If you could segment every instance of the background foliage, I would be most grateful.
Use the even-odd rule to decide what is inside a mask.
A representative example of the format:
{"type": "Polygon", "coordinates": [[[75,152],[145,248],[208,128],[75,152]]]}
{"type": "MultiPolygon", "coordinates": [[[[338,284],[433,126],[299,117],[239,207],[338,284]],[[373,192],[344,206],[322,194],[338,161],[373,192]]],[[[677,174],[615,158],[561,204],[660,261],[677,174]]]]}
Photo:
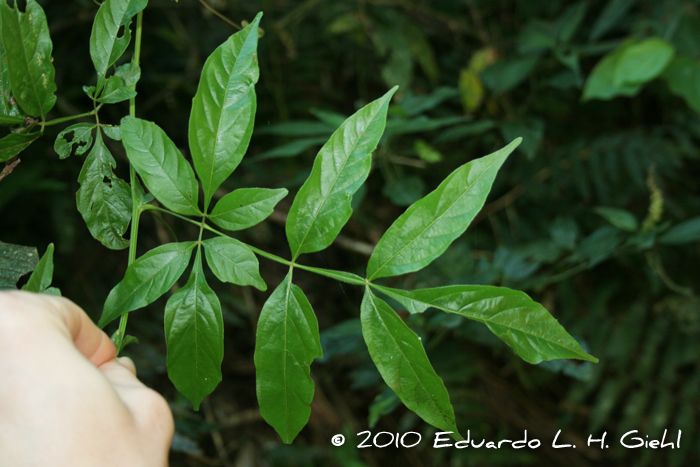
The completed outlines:
{"type": "MultiPolygon", "coordinates": [[[[308,175],[315,153],[343,119],[395,85],[400,85],[367,187],[355,196],[355,213],[335,246],[304,259],[309,265],[360,272],[374,243],[405,207],[431,190],[456,167],[521,135],[525,141],[501,170],[485,208],[470,229],[444,256],[421,272],[392,279],[387,285],[409,289],[457,283],[490,284],[523,290],[545,305],[600,363],[562,362],[528,366],[480,325],[455,316],[433,313],[404,317],[422,337],[431,360],[450,391],[461,431],[489,439],[520,439],[524,430],[547,446],[560,427],[577,450],[511,450],[355,449],[355,434],[363,430],[423,432],[425,447],[432,429],[399,404],[372,364],[360,334],[360,290],[322,281],[299,270],[295,277],[318,314],[325,359],[312,370],[317,387],[310,422],[292,446],[284,446],[259,415],[255,394],[253,347],[258,314],[269,293],[218,283],[226,327],[222,383],[196,414],[166,379],[161,300],[130,322],[130,330],[141,342],[126,351],[137,360],[141,376],[170,399],[178,425],[171,465],[378,465],[398,456],[412,465],[652,465],[696,465],[698,458],[697,406],[700,401],[698,277],[700,192],[697,188],[700,96],[700,2],[675,0],[545,1],[264,0],[260,2],[208,1],[209,5],[239,24],[263,10],[257,118],[250,149],[237,173],[236,187],[259,186],[297,190],[308,175]],[[665,430],[683,429],[682,450],[665,451],[585,448],[587,436],[607,433],[613,439],[632,429],[657,437],[665,430]],[[343,432],[349,440],[342,449],[330,446],[330,437],[343,432]]],[[[82,157],[59,161],[52,144],[60,125],[30,147],[12,173],[0,182],[0,240],[37,247],[42,254],[48,243],[55,243],[55,285],[97,318],[107,294],[125,272],[125,252],[108,251],[92,238],[74,205],[82,157]]],[[[145,12],[138,117],[158,122],[180,148],[185,148],[189,110],[204,59],[236,29],[193,0],[152,1],[145,12]]],[[[90,101],[79,86],[94,79],[87,40],[96,6],[87,1],[43,2],[53,40],[58,100],[50,118],[89,111],[90,101]]],[[[290,196],[269,220],[242,234],[241,240],[287,257],[284,227],[290,196]]],[[[171,233],[150,215],[142,217],[141,252],[172,240],[171,233]]],[[[261,274],[272,287],[284,279],[287,268],[261,259],[261,274]]],[[[169,218],[178,235],[193,237],[192,226],[169,218]]],[[[116,109],[112,122],[104,110],[100,118],[116,125],[125,109],[116,109]]],[[[114,144],[115,159],[126,157],[114,144]]]]}

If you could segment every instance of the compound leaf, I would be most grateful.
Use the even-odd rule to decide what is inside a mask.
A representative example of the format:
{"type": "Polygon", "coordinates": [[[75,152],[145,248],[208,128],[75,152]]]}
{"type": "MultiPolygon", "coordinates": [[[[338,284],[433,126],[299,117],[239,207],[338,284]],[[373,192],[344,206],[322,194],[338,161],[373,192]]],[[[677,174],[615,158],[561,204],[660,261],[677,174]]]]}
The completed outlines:
{"type": "Polygon", "coordinates": [[[204,397],[211,393],[222,379],[221,367],[224,351],[224,334],[222,313],[219,299],[207,283],[203,271],[200,250],[197,250],[194,265],[187,284],[172,295],[166,304],[164,317],[167,348],[167,362],[168,376],[178,390],[189,399],[196,411],[200,404],[204,397]]]}
{"type": "Polygon", "coordinates": [[[98,326],[103,327],[123,313],[129,312],[148,305],[157,299],[173,286],[184,271],[191,257],[192,250],[196,246],[196,242],[180,242],[162,245],[149,251],[131,264],[128,268],[123,279],[113,288],[108,296],[98,326]]]}
{"type": "Polygon", "coordinates": [[[53,47],[49,32],[47,21],[43,10],[35,0],[27,0],[25,14],[19,11],[18,2],[12,9],[4,0],[0,5],[0,15],[2,23],[2,40],[5,50],[10,83],[15,99],[24,111],[30,115],[44,119],[45,115],[52,109],[56,101],[55,69],[52,63],[52,51],[53,47]]]}
{"type": "Polygon", "coordinates": [[[96,125],[92,123],[78,123],[71,126],[60,132],[55,141],[54,148],[60,159],[64,159],[68,157],[72,154],[74,147],[76,155],[82,155],[91,148],[93,140],[92,131],[96,125]]]}
{"type": "Polygon", "coordinates": [[[257,258],[249,248],[239,241],[229,237],[216,237],[208,239],[203,242],[205,249],[206,258],[208,264],[216,276],[223,282],[228,282],[243,286],[251,285],[264,292],[268,288],[259,273],[259,264],[257,258]]]}
{"type": "Polygon", "coordinates": [[[224,196],[218,201],[209,217],[217,225],[228,230],[243,230],[259,223],[269,216],[278,202],[287,195],[288,191],[283,189],[245,188],[236,190],[224,196]]]}
{"type": "Polygon", "coordinates": [[[39,261],[27,282],[22,288],[22,290],[39,293],[45,292],[51,283],[53,275],[53,258],[54,246],[52,242],[48,246],[45,253],[39,261]]]}
{"type": "Polygon", "coordinates": [[[256,369],[256,384],[258,400],[262,416],[278,433],[285,443],[291,443],[308,421],[314,392],[314,383],[310,375],[310,365],[315,358],[322,358],[323,354],[321,347],[317,321],[310,304],[301,289],[292,283],[291,271],[268,299],[263,307],[258,324],[254,358],[256,369]]]}
{"type": "Polygon", "coordinates": [[[442,311],[458,314],[470,319],[486,324],[493,333],[507,344],[527,362],[537,364],[544,360],[571,358],[597,362],[596,358],[587,354],[546,309],[523,292],[501,287],[477,285],[457,285],[436,288],[407,291],[380,286],[374,287],[403,304],[410,310],[422,311],[429,307],[433,307],[442,311]]]}
{"type": "Polygon", "coordinates": [[[21,152],[40,136],[41,136],[41,132],[35,132],[33,133],[11,133],[1,139],[0,140],[0,162],[4,162],[12,158],[21,152]]]}
{"type": "Polygon", "coordinates": [[[362,332],[371,357],[384,380],[406,406],[428,423],[442,430],[451,431],[455,437],[461,439],[456,426],[454,412],[449,399],[449,395],[442,380],[435,372],[426,354],[420,339],[404,322],[387,303],[375,296],[367,286],[362,303],[361,314],[362,332]]]}
{"type": "Polygon", "coordinates": [[[198,205],[198,186],[193,170],[172,141],[161,128],[151,122],[129,116],[125,116],[121,121],[122,139],[129,159],[150,191],[163,205],[176,212],[187,215],[196,215],[201,214],[198,205]]]}
{"type": "Polygon", "coordinates": [[[373,252],[368,263],[367,276],[370,280],[407,273],[421,269],[443,253],[450,244],[454,240],[464,232],[484,204],[499,169],[507,157],[520,143],[522,139],[518,138],[502,149],[484,157],[472,161],[458,168],[443,181],[435,190],[413,204],[394,222],[381,238],[373,252]]]}
{"type": "Polygon", "coordinates": [[[116,166],[116,162],[103,141],[101,134],[98,130],[95,145],[86,158],[78,179],[81,187],[76,194],[77,207],[84,219],[91,234],[105,246],[111,249],[123,249],[129,247],[129,242],[123,238],[132,217],[132,199],[130,187],[125,181],[118,178],[113,174],[112,169],[116,166]]]}
{"type": "Polygon", "coordinates": [[[258,14],[252,23],[242,30],[232,36],[212,53],[205,63],[196,95],[193,102],[189,125],[189,144],[195,168],[202,183],[206,210],[214,192],[220,185],[236,168],[246,152],[252,133],[256,108],[256,98],[254,86],[258,80],[259,72],[256,53],[258,36],[258,25],[262,14],[258,14]]]}
{"type": "Polygon", "coordinates": [[[302,253],[316,252],[330,245],[352,214],[351,198],[368,176],[371,165],[371,155],[383,134],[389,102],[398,87],[394,87],[382,97],[367,105],[343,122],[321,149],[316,158],[310,175],[297,194],[290,209],[286,225],[286,233],[294,260],[302,253]]]}

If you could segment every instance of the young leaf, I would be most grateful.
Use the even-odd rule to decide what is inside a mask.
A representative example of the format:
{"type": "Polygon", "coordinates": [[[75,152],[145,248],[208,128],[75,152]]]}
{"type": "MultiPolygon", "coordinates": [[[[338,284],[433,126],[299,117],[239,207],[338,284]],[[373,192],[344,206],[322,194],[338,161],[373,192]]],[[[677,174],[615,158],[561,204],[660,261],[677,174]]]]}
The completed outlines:
{"type": "Polygon", "coordinates": [[[518,138],[500,150],[459,167],[442,182],[439,187],[409,207],[392,225],[381,238],[373,252],[368,263],[367,276],[370,280],[402,274],[419,270],[441,255],[450,244],[454,240],[464,232],[484,204],[497,173],[506,158],[520,143],[522,139],[518,138]]]}
{"type": "Polygon", "coordinates": [[[91,148],[93,140],[92,131],[96,125],[91,123],[79,123],[71,126],[60,132],[55,141],[54,148],[55,152],[58,153],[60,159],[65,159],[71,155],[75,145],[75,154],[82,155],[91,148]]]}
{"type": "Polygon", "coordinates": [[[286,233],[294,260],[302,253],[316,252],[330,245],[352,214],[351,198],[368,176],[371,165],[371,155],[383,134],[389,102],[398,88],[394,87],[382,97],[367,105],[346,120],[333,134],[317,155],[310,175],[297,194],[290,209],[286,225],[286,233]]]}
{"type": "Polygon", "coordinates": [[[139,65],[133,62],[130,62],[119,66],[116,70],[115,75],[122,79],[125,86],[132,86],[136,84],[140,78],[141,72],[139,65]]]}
{"type": "Polygon", "coordinates": [[[310,365],[314,359],[323,357],[317,321],[310,304],[300,288],[292,283],[291,271],[268,299],[263,307],[258,324],[254,359],[256,370],[256,384],[258,400],[262,417],[278,432],[284,443],[291,443],[298,433],[307,424],[310,414],[310,406],[314,392],[314,383],[310,375],[310,365]]]}
{"type": "Polygon", "coordinates": [[[12,158],[28,147],[32,142],[42,135],[39,131],[32,133],[11,133],[1,139],[0,140],[0,162],[4,162],[12,158]]]}
{"type": "Polygon", "coordinates": [[[25,274],[34,270],[39,260],[37,248],[5,243],[0,240],[0,290],[12,290],[16,289],[16,284],[20,277],[25,274]]]}
{"type": "Polygon", "coordinates": [[[196,242],[181,242],[162,245],[149,251],[129,266],[124,277],[112,290],[108,296],[98,326],[103,327],[123,313],[132,311],[150,304],[170,289],[184,271],[191,257],[192,250],[196,246],[196,242]]]}
{"type": "Polygon", "coordinates": [[[198,185],[191,167],[165,132],[154,123],[126,115],[121,121],[123,143],[129,159],[150,191],[163,205],[176,212],[187,215],[201,215],[198,205],[198,185]]]}
{"type": "Polygon", "coordinates": [[[420,339],[385,302],[372,294],[371,290],[367,287],[362,301],[361,314],[362,332],[371,357],[387,385],[391,388],[406,406],[428,423],[442,430],[453,432],[454,437],[461,439],[456,426],[454,412],[449,399],[449,395],[442,380],[435,372],[426,354],[420,339]]]}
{"type": "Polygon", "coordinates": [[[232,36],[212,53],[205,63],[196,95],[193,100],[189,126],[189,138],[190,148],[195,168],[203,186],[205,208],[206,212],[213,193],[220,185],[237,167],[246,151],[252,134],[256,105],[255,84],[258,80],[259,72],[256,53],[258,36],[258,25],[262,14],[258,14],[252,23],[232,36]]]}
{"type": "Polygon", "coordinates": [[[111,76],[106,82],[101,96],[97,100],[98,102],[110,104],[116,103],[131,99],[137,95],[136,91],[128,87],[119,76],[111,76]]]}
{"type": "Polygon", "coordinates": [[[229,237],[216,237],[208,239],[203,242],[205,249],[207,263],[217,277],[223,282],[228,282],[243,286],[251,285],[264,292],[268,288],[259,273],[259,264],[257,259],[251,250],[239,241],[229,237]]]}
{"type": "Polygon", "coordinates": [[[90,54],[98,76],[98,83],[105,75],[107,70],[125,51],[130,41],[131,35],[130,27],[131,17],[146,6],[146,1],[122,0],[105,0],[100,7],[95,18],[90,39],[90,54]],[[118,37],[119,29],[124,26],[123,36],[118,37]]]}
{"type": "Polygon", "coordinates": [[[91,234],[105,246],[111,249],[123,249],[129,247],[129,242],[123,238],[132,217],[132,204],[131,191],[128,184],[114,175],[112,169],[116,166],[116,162],[103,141],[101,133],[98,130],[95,144],[85,161],[78,180],[82,187],[76,193],[77,207],[84,219],[91,234]]]}
{"type": "Polygon", "coordinates": [[[373,287],[403,304],[410,310],[415,309],[420,312],[429,307],[433,307],[446,312],[458,314],[470,319],[486,324],[493,333],[507,344],[529,363],[536,364],[544,360],[571,358],[597,362],[596,358],[586,353],[546,309],[523,292],[501,287],[477,285],[457,285],[436,288],[407,291],[380,286],[373,287]]]}
{"type": "Polygon", "coordinates": [[[224,351],[224,333],[221,307],[218,297],[207,284],[202,267],[201,253],[198,249],[188,283],[172,295],[166,304],[164,317],[167,348],[167,362],[168,376],[178,390],[189,399],[197,411],[202,399],[212,392],[222,379],[221,367],[224,351]]]}
{"type": "Polygon", "coordinates": [[[25,112],[32,116],[44,118],[47,113],[52,109],[56,101],[55,71],[52,61],[52,44],[45,14],[43,10],[35,0],[27,0],[25,13],[20,13],[17,1],[14,8],[10,8],[6,1],[0,2],[0,16],[2,23],[2,40],[5,50],[10,81],[14,96],[17,102],[25,112]]]}
{"type": "Polygon", "coordinates": [[[54,246],[52,242],[48,246],[45,253],[40,260],[30,277],[28,281],[22,288],[22,290],[39,293],[45,292],[51,283],[53,274],[53,258],[54,246]]]}
{"type": "Polygon", "coordinates": [[[257,224],[269,216],[273,211],[276,204],[287,195],[288,191],[283,189],[246,188],[248,189],[238,189],[226,195],[218,201],[209,217],[214,223],[223,228],[232,231],[245,229],[257,224]]]}

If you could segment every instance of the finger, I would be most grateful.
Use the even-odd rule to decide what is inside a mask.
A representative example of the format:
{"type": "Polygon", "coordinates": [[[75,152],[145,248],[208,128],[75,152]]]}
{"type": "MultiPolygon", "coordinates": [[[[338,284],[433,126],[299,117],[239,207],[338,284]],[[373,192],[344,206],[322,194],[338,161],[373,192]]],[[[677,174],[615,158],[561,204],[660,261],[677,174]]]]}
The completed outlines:
{"type": "Polygon", "coordinates": [[[65,333],[71,339],[78,350],[95,365],[99,366],[106,362],[115,358],[116,354],[116,349],[107,335],[95,325],[83,310],[73,302],[63,297],[20,291],[7,292],[11,298],[15,298],[16,306],[24,309],[33,315],[40,314],[50,316],[57,321],[49,320],[49,323],[53,322],[56,329],[65,333]]]}
{"type": "Polygon", "coordinates": [[[128,357],[120,357],[116,359],[120,364],[127,368],[133,375],[137,377],[137,372],[134,361],[128,357]]]}

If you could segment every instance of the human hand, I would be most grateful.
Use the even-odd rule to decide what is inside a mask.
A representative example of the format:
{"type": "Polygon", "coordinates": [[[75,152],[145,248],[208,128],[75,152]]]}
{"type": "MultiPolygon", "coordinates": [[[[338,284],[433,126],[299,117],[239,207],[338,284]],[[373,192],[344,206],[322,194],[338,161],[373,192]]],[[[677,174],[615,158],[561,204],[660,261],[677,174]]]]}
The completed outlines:
{"type": "Polygon", "coordinates": [[[134,364],[128,359],[116,359],[116,350],[109,337],[94,324],[80,307],[65,298],[18,291],[0,292],[0,466],[27,467],[109,467],[113,466],[146,467],[166,467],[169,448],[174,430],[172,414],[166,401],[161,395],[145,386],[137,379],[134,364]]]}

